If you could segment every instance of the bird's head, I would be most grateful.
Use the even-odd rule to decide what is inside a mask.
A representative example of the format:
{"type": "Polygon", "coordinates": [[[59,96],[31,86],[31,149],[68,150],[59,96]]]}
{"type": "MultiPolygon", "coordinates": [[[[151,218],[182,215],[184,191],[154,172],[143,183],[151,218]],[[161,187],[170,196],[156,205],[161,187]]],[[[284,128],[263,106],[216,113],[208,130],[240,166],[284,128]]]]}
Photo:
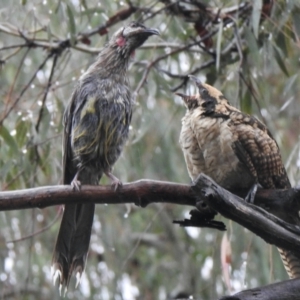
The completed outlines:
{"type": "Polygon", "coordinates": [[[157,29],[145,27],[143,24],[136,22],[132,22],[125,26],[119,29],[113,36],[110,42],[111,46],[116,47],[119,52],[124,56],[129,56],[133,54],[134,50],[141,46],[151,35],[159,35],[159,31],[157,29]]]}
{"type": "Polygon", "coordinates": [[[175,93],[183,99],[188,110],[192,110],[199,107],[207,114],[208,114],[216,110],[217,106],[224,103],[228,104],[228,101],[220,91],[209,84],[203,83],[196,77],[192,75],[188,75],[195,83],[198,90],[198,94],[190,96],[179,93],[175,93]]]}
{"type": "Polygon", "coordinates": [[[199,107],[198,100],[199,100],[197,96],[198,95],[191,95],[191,96],[176,92],[175,94],[181,97],[183,100],[187,108],[187,109],[192,110],[198,107],[199,107]]]}

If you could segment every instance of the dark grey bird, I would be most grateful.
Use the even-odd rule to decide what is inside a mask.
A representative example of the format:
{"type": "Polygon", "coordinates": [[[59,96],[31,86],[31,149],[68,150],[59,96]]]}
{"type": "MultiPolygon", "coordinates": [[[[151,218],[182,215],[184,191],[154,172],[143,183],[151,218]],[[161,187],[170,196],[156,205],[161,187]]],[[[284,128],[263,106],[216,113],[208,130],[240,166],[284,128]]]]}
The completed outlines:
{"type": "MultiPolygon", "coordinates": [[[[127,78],[128,63],[135,50],[140,46],[152,35],[159,35],[158,29],[148,28],[138,22],[131,22],[130,24],[118,30],[100,52],[96,60],[81,77],[78,81],[64,115],[63,160],[63,183],[72,185],[74,190],[79,190],[82,185],[98,185],[103,173],[111,179],[113,186],[116,190],[121,183],[112,173],[112,167],[119,157],[128,136],[129,126],[131,121],[133,101],[127,78]]],[[[65,206],[61,225],[56,243],[52,261],[52,268],[55,282],[59,277],[60,287],[68,287],[72,272],[76,273],[77,285],[85,267],[90,240],[95,206],[94,204],[70,204],[65,206]]]]}

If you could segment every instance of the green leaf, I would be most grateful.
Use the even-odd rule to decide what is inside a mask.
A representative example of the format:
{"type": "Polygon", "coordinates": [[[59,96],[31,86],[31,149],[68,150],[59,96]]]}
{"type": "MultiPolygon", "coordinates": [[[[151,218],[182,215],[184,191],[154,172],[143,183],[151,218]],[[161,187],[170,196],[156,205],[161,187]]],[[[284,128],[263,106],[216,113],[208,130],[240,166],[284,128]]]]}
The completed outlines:
{"type": "Polygon", "coordinates": [[[299,74],[297,73],[295,74],[289,78],[286,82],[286,84],[284,88],[283,95],[287,95],[292,90],[293,86],[297,81],[296,82],[297,78],[298,80],[299,74]]]}
{"type": "Polygon", "coordinates": [[[262,0],[253,0],[252,20],[252,26],[255,38],[258,39],[258,35],[260,22],[261,16],[262,4],[262,0]]]}
{"type": "Polygon", "coordinates": [[[216,68],[215,70],[214,68],[212,69],[213,68],[209,69],[209,71],[206,75],[206,82],[210,84],[211,85],[212,85],[216,82],[217,78],[216,68]]]}
{"type": "Polygon", "coordinates": [[[54,11],[55,11],[55,14],[57,14],[61,6],[61,0],[59,0],[54,11]]]}
{"type": "Polygon", "coordinates": [[[284,62],[282,58],[280,50],[275,46],[273,46],[274,51],[274,55],[277,62],[279,66],[283,72],[288,78],[289,76],[289,74],[286,67],[284,62]]]}
{"type": "Polygon", "coordinates": [[[6,179],[8,175],[12,170],[14,166],[13,162],[11,161],[13,160],[8,160],[4,162],[1,166],[1,170],[0,179],[2,183],[6,182],[8,180],[6,179]]]}
{"type": "Polygon", "coordinates": [[[296,33],[297,33],[298,37],[300,37],[300,9],[294,9],[293,14],[292,12],[293,21],[296,33]]]}
{"type": "Polygon", "coordinates": [[[27,141],[27,137],[26,135],[28,131],[29,133],[29,127],[30,127],[28,123],[22,120],[20,120],[17,122],[16,129],[17,133],[16,134],[16,140],[19,146],[19,147],[23,147],[26,141],[27,141]]]}
{"type": "Polygon", "coordinates": [[[276,40],[276,44],[283,52],[285,56],[288,56],[288,52],[286,43],[286,39],[285,34],[281,31],[280,31],[277,36],[276,40]]]}
{"type": "Polygon", "coordinates": [[[246,112],[244,113],[252,114],[252,102],[251,100],[252,96],[250,91],[248,87],[246,85],[246,90],[245,94],[240,103],[241,109],[241,111],[246,112]]]}
{"type": "Polygon", "coordinates": [[[73,45],[75,44],[76,30],[76,28],[74,16],[73,12],[70,6],[67,3],[67,11],[69,22],[70,38],[72,46],[73,45]]]}
{"type": "Polygon", "coordinates": [[[85,0],[81,0],[80,2],[82,6],[83,6],[85,10],[88,10],[88,8],[87,4],[85,0]]]}
{"type": "Polygon", "coordinates": [[[285,1],[287,2],[286,5],[286,11],[292,11],[294,8],[296,4],[296,2],[300,1],[298,0],[288,0],[290,1],[285,1]]]}
{"type": "Polygon", "coordinates": [[[259,63],[260,59],[259,51],[256,39],[255,38],[252,31],[247,27],[245,29],[245,38],[246,38],[249,49],[249,53],[255,62],[259,63]]]}
{"type": "Polygon", "coordinates": [[[51,116],[46,106],[44,106],[43,114],[42,117],[42,121],[40,124],[39,133],[37,137],[39,140],[38,142],[44,142],[44,141],[48,135],[49,131],[49,125],[51,121],[51,116]]]}
{"type": "Polygon", "coordinates": [[[219,71],[220,65],[221,48],[222,39],[223,31],[223,22],[221,22],[219,28],[217,39],[216,56],[216,70],[219,71]]]}
{"type": "Polygon", "coordinates": [[[3,124],[0,128],[0,135],[3,139],[5,143],[9,148],[14,156],[19,154],[19,149],[17,144],[15,140],[11,135],[7,129],[3,124]]]}
{"type": "Polygon", "coordinates": [[[46,29],[48,41],[51,41],[52,37],[52,34],[50,26],[46,26],[46,29]]]}
{"type": "Polygon", "coordinates": [[[94,15],[92,14],[97,13],[99,14],[104,12],[106,11],[102,8],[97,7],[95,8],[86,9],[86,10],[81,12],[81,14],[82,16],[87,15],[94,15]]]}

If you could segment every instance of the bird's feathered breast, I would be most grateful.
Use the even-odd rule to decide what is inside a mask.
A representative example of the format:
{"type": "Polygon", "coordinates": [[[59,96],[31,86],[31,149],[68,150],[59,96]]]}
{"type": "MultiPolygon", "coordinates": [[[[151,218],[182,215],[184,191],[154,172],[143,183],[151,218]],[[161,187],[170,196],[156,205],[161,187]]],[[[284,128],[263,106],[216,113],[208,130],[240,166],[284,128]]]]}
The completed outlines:
{"type": "MultiPolygon", "coordinates": [[[[194,104],[188,108],[185,116],[182,121],[182,131],[180,140],[187,163],[190,161],[189,174],[193,178],[202,172],[212,177],[216,182],[225,187],[236,186],[250,188],[252,184],[256,181],[266,188],[286,188],[290,186],[282,161],[278,145],[265,125],[253,116],[248,115],[243,113],[236,108],[230,105],[226,98],[216,89],[208,85],[203,84],[203,90],[199,89],[199,94],[195,96],[190,96],[194,104]],[[192,141],[196,142],[197,150],[195,144],[192,148],[187,141],[192,141]],[[188,133],[194,137],[189,137],[188,133]],[[196,161],[193,157],[197,157],[196,161]]],[[[185,103],[190,103],[188,98],[185,103]]]]}
{"type": "Polygon", "coordinates": [[[188,111],[182,121],[182,129],[180,137],[180,141],[184,154],[190,176],[193,180],[202,172],[213,178],[219,184],[226,188],[231,188],[239,184],[241,188],[247,188],[254,183],[254,179],[240,161],[236,155],[232,145],[237,140],[237,136],[233,133],[230,124],[230,112],[223,107],[217,104],[214,109],[209,106],[209,115],[205,105],[191,111],[188,111]],[[240,179],[243,175],[243,180],[240,179]]]}
{"type": "MultiPolygon", "coordinates": [[[[267,189],[286,189],[291,187],[286,171],[284,167],[278,145],[265,125],[253,116],[245,114],[229,104],[221,92],[209,85],[203,83],[192,74],[190,77],[196,84],[199,94],[191,96],[179,94],[183,99],[187,107],[187,112],[182,121],[182,129],[180,137],[180,141],[190,177],[194,179],[202,172],[208,175],[220,185],[227,189],[231,188],[235,189],[244,188],[250,189],[255,182],[267,189]]],[[[290,278],[300,278],[300,264],[299,255],[290,251],[279,249],[283,261],[290,278]]],[[[297,223],[293,217],[289,217],[284,221],[297,223]]]]}
{"type": "Polygon", "coordinates": [[[121,82],[117,85],[113,85],[112,80],[99,78],[90,80],[88,76],[81,79],[77,85],[73,94],[72,99],[65,113],[64,119],[65,131],[64,159],[74,163],[67,164],[68,170],[65,170],[64,180],[67,184],[72,178],[74,171],[78,167],[77,162],[86,163],[88,168],[89,166],[96,169],[102,169],[107,166],[113,165],[119,156],[127,137],[132,114],[132,100],[131,93],[127,84],[121,82]],[[98,166],[101,161],[104,166],[98,166]],[[105,143],[99,143],[99,141],[105,141],[105,143]]]}

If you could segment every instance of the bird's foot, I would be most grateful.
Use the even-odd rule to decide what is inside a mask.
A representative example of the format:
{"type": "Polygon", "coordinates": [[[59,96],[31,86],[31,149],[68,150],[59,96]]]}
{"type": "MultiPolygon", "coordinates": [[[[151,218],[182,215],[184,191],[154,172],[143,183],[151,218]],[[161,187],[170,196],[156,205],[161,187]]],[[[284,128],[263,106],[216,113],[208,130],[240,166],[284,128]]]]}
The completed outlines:
{"type": "Polygon", "coordinates": [[[71,183],[71,185],[74,191],[80,191],[81,189],[81,183],[78,179],[78,176],[79,172],[77,172],[74,178],[71,183]]]}
{"type": "Polygon", "coordinates": [[[115,176],[110,172],[105,172],[106,175],[109,179],[110,177],[111,183],[112,190],[113,188],[115,192],[117,189],[123,185],[121,181],[115,176]]]}
{"type": "Polygon", "coordinates": [[[245,198],[245,200],[248,204],[249,203],[253,204],[254,202],[255,197],[257,190],[257,188],[258,186],[256,182],[250,189],[248,193],[245,198]]]}

